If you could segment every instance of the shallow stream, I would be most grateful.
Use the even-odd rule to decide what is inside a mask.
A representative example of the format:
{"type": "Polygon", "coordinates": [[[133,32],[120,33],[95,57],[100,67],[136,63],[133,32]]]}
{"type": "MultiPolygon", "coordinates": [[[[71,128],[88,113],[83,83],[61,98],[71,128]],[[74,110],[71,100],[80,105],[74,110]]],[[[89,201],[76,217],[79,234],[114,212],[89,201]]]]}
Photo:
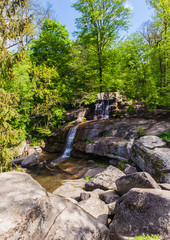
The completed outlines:
{"type": "MultiPolygon", "coordinates": [[[[60,163],[56,166],[54,167],[48,166],[48,164],[45,166],[42,164],[37,165],[30,168],[25,171],[30,174],[36,181],[40,183],[41,186],[45,188],[48,192],[52,192],[61,185],[63,180],[72,179],[74,179],[84,177],[85,172],[88,170],[89,165],[86,160],[82,159],[68,158],[66,160],[60,163]]],[[[52,161],[59,157],[59,155],[53,154],[42,154],[40,157],[40,162],[46,161],[50,163],[52,161]]]]}

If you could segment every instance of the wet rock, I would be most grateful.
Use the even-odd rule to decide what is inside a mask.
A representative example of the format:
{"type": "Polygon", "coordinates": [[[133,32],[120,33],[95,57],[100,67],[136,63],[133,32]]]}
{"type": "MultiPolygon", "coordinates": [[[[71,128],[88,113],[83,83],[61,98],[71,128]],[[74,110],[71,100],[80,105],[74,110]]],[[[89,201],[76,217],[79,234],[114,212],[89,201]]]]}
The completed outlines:
{"type": "Polygon", "coordinates": [[[110,190],[112,191],[106,191],[100,195],[100,199],[106,203],[107,204],[114,202],[114,201],[119,199],[120,198],[116,191],[110,190]]]}
{"type": "Polygon", "coordinates": [[[78,205],[91,215],[96,218],[102,223],[107,226],[108,220],[108,208],[106,204],[102,201],[100,199],[94,198],[89,198],[88,200],[82,201],[78,203],[78,205]]]}
{"type": "Polygon", "coordinates": [[[126,193],[131,189],[134,188],[149,188],[162,189],[159,186],[152,177],[148,173],[144,172],[139,172],[135,173],[121,177],[115,181],[117,189],[118,192],[122,195],[126,193]]]}
{"type": "Polygon", "coordinates": [[[109,232],[106,226],[105,226],[95,218],[73,203],[60,196],[55,196],[49,193],[27,174],[19,172],[10,172],[6,173],[1,173],[0,178],[0,239],[14,240],[19,239],[29,240],[31,239],[36,240],[45,239],[43,240],[56,239],[68,239],[68,235],[70,240],[80,239],[89,240],[109,240],[109,232]]]}
{"type": "Polygon", "coordinates": [[[55,131],[57,132],[53,132],[53,134],[49,137],[48,138],[44,148],[44,150],[51,153],[55,153],[60,152],[58,153],[63,153],[65,149],[65,145],[67,137],[69,130],[69,129],[73,126],[69,124],[64,126],[63,126],[60,128],[55,131]]]}
{"type": "Polygon", "coordinates": [[[170,168],[170,149],[165,147],[166,143],[164,142],[159,138],[155,136],[144,136],[146,137],[142,137],[136,141],[135,142],[133,146],[132,151],[131,158],[139,168],[151,174],[157,182],[165,182],[170,183],[170,173],[163,172],[170,168]]]}
{"type": "Polygon", "coordinates": [[[116,204],[115,215],[113,220],[109,227],[111,234],[110,238],[113,240],[123,240],[144,234],[152,235],[153,234],[158,235],[162,238],[167,238],[170,234],[170,196],[169,191],[162,190],[156,189],[139,189],[131,189],[128,193],[124,195],[118,200],[116,204]]]}
{"type": "Polygon", "coordinates": [[[23,168],[27,168],[31,166],[36,165],[38,162],[39,164],[39,152],[34,152],[34,153],[25,158],[21,161],[21,167],[23,168]]]}
{"type": "Polygon", "coordinates": [[[119,177],[126,175],[123,172],[113,166],[109,165],[103,172],[98,174],[93,178],[88,181],[85,185],[85,189],[88,191],[91,191],[98,188],[105,190],[112,190],[116,187],[115,183],[116,179],[121,178],[119,177]]]}

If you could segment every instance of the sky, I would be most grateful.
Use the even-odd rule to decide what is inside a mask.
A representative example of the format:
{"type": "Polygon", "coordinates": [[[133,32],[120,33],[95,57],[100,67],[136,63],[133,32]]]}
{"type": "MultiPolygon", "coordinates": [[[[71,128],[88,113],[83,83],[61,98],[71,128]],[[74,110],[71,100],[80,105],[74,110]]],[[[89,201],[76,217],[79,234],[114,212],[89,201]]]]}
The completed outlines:
{"type": "MultiPolygon", "coordinates": [[[[66,30],[68,30],[71,39],[75,39],[74,38],[72,34],[76,30],[75,19],[80,16],[78,12],[74,10],[71,6],[74,1],[75,0],[48,0],[48,2],[52,4],[52,8],[54,12],[55,19],[62,24],[66,26],[66,30]]],[[[133,16],[131,18],[131,26],[129,27],[128,34],[130,34],[137,31],[141,26],[141,25],[152,17],[153,13],[152,9],[149,9],[149,8],[148,4],[147,6],[145,0],[127,0],[127,6],[132,9],[133,16]]],[[[47,0],[42,0],[43,3],[46,4],[47,0]]],[[[127,32],[122,35],[127,35],[127,32]]]]}

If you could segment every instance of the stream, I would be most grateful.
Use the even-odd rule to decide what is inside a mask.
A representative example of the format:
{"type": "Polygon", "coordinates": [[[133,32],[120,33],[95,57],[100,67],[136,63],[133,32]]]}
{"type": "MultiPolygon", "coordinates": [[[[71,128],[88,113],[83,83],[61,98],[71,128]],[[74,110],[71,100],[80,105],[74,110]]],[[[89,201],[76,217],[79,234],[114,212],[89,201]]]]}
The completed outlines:
{"type": "Polygon", "coordinates": [[[40,156],[40,162],[46,161],[50,163],[45,166],[42,165],[44,164],[39,164],[35,166],[30,167],[29,169],[26,169],[26,173],[30,174],[36,181],[40,183],[41,186],[45,188],[48,192],[52,192],[51,193],[61,185],[63,180],[71,179],[75,179],[79,178],[84,177],[85,172],[89,169],[89,165],[85,159],[67,158],[56,166],[52,167],[51,168],[50,162],[56,159],[60,155],[54,154],[45,153],[40,156]]]}

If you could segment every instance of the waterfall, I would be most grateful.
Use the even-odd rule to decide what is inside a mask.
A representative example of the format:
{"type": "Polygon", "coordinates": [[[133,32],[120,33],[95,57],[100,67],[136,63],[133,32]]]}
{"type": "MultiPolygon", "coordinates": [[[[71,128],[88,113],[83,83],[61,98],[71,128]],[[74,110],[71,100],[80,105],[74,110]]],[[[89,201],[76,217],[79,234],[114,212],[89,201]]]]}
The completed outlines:
{"type": "Polygon", "coordinates": [[[65,150],[61,157],[60,157],[56,159],[49,164],[52,166],[54,166],[63,161],[64,161],[65,158],[69,158],[71,155],[71,153],[73,146],[74,139],[78,125],[72,128],[70,128],[69,132],[67,137],[65,150]]]}
{"type": "Polygon", "coordinates": [[[71,151],[72,151],[73,143],[76,132],[78,125],[72,128],[70,128],[67,138],[65,151],[64,152],[62,156],[61,155],[62,160],[63,158],[67,158],[70,157],[71,151]]]}
{"type": "Polygon", "coordinates": [[[109,119],[111,110],[111,107],[112,101],[108,100],[97,100],[96,104],[95,105],[94,121],[95,120],[99,119],[97,118],[102,119],[109,119]]]}

